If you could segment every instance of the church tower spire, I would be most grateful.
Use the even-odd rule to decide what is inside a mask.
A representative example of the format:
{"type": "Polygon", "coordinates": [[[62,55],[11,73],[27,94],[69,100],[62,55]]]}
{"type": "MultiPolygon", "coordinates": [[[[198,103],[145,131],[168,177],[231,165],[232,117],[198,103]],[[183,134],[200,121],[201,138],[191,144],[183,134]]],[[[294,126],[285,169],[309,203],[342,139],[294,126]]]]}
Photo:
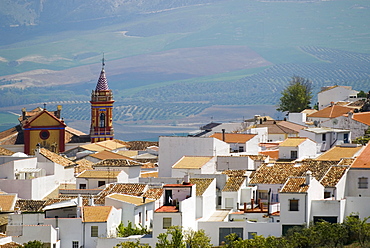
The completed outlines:
{"type": "Polygon", "coordinates": [[[92,91],[91,98],[91,121],[90,134],[91,142],[93,143],[106,140],[112,140],[114,136],[113,125],[113,103],[114,103],[112,91],[108,86],[108,82],[105,73],[105,60],[103,54],[102,63],[102,68],[95,90],[92,91]]]}

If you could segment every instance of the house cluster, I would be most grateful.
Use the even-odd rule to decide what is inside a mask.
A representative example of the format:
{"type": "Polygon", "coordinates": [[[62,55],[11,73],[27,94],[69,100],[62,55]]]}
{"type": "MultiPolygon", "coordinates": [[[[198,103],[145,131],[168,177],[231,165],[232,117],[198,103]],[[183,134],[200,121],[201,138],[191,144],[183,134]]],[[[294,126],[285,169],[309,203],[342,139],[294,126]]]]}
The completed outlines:
{"type": "Polygon", "coordinates": [[[180,226],[184,229],[204,230],[215,246],[222,244],[228,234],[233,233],[244,239],[253,238],[254,234],[266,236],[281,236],[290,228],[323,220],[333,223],[342,222],[346,216],[356,215],[360,218],[370,216],[370,192],[368,184],[370,176],[370,145],[353,144],[352,140],[365,134],[370,125],[370,112],[365,111],[369,99],[354,99],[355,92],[348,87],[336,86],[323,89],[319,95],[319,110],[306,110],[301,113],[290,114],[288,120],[278,121],[266,116],[257,116],[242,123],[211,123],[185,137],[160,136],[158,145],[120,141],[112,138],[113,132],[111,113],[112,96],[107,84],[103,68],[96,90],[92,94],[92,122],[90,134],[91,143],[65,142],[66,125],[58,117],[43,109],[34,114],[30,119],[24,118],[22,125],[24,144],[11,144],[1,143],[4,139],[10,142],[9,133],[0,134],[0,231],[4,233],[0,238],[0,244],[20,244],[37,239],[50,247],[95,248],[112,247],[122,242],[139,240],[154,247],[158,236],[172,226],[180,226]],[[150,234],[119,237],[117,229],[120,223],[126,224],[130,223],[152,230],[150,234]],[[44,122],[50,123],[51,130],[42,126],[44,122]],[[43,143],[31,141],[40,138],[43,143]]]}

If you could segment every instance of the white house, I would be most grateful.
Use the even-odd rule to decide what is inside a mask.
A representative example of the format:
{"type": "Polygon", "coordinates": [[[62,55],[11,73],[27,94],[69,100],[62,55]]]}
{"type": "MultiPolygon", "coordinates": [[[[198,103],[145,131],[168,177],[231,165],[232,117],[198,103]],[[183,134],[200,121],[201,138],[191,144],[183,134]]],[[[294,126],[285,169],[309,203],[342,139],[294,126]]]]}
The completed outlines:
{"type": "Polygon", "coordinates": [[[338,102],[342,101],[343,102],[356,101],[357,97],[358,91],[354,90],[353,91],[351,86],[341,86],[335,85],[337,86],[328,86],[322,87],[320,92],[318,94],[318,104],[319,110],[320,110],[328,106],[333,102],[338,102]]]}
{"type": "Polygon", "coordinates": [[[93,168],[97,170],[116,171],[120,171],[124,173],[122,175],[123,177],[120,182],[129,183],[137,183],[139,180],[140,173],[142,164],[139,163],[135,161],[127,159],[105,159],[95,164],[94,163],[93,168]]]}
{"type": "Polygon", "coordinates": [[[214,157],[209,157],[189,156],[184,156],[172,166],[172,177],[179,177],[183,178],[185,175],[189,175],[191,177],[195,174],[214,174],[216,171],[216,158],[214,157]]]}
{"type": "Polygon", "coordinates": [[[159,168],[158,177],[170,177],[172,172],[172,167],[181,157],[186,156],[205,156],[214,157],[218,155],[230,155],[230,145],[220,140],[213,138],[191,137],[176,137],[160,136],[159,139],[159,168]]]}
{"type": "Polygon", "coordinates": [[[215,211],[216,207],[216,179],[212,178],[191,178],[189,183],[197,185],[196,186],[196,218],[207,218],[215,211]]]}
{"type": "Polygon", "coordinates": [[[339,145],[341,145],[346,143],[350,143],[351,138],[351,134],[349,130],[329,128],[317,127],[313,128],[302,129],[300,132],[300,137],[306,137],[316,142],[317,146],[317,153],[323,152],[328,150],[334,146],[339,145]]]}
{"type": "Polygon", "coordinates": [[[144,197],[141,197],[116,193],[107,196],[105,200],[105,206],[113,206],[117,209],[122,209],[121,221],[126,227],[129,221],[134,225],[140,225],[148,229],[152,227],[153,223],[153,213],[155,205],[155,200],[144,197]]]}
{"type": "Polygon", "coordinates": [[[268,161],[268,157],[263,155],[242,155],[238,156],[217,156],[217,171],[232,170],[255,170],[263,163],[269,162],[268,161]]]}
{"type": "Polygon", "coordinates": [[[226,183],[221,192],[222,200],[221,208],[224,209],[239,209],[240,205],[241,207],[245,201],[242,194],[242,189],[246,188],[247,187],[246,183],[247,183],[246,177],[237,175],[238,176],[233,176],[229,175],[229,176],[226,183]]]}
{"type": "Polygon", "coordinates": [[[302,137],[292,137],[285,139],[279,146],[279,159],[290,159],[294,160],[296,159],[301,160],[305,158],[312,158],[316,157],[317,153],[316,152],[316,142],[308,138],[302,137]]]}
{"type": "Polygon", "coordinates": [[[331,105],[311,114],[307,116],[307,121],[312,122],[313,122],[315,126],[321,126],[321,123],[327,121],[332,121],[332,125],[336,125],[335,124],[336,121],[334,119],[339,117],[345,114],[347,114],[354,111],[354,109],[349,107],[337,105],[331,104],[333,105],[331,105]]]}
{"type": "Polygon", "coordinates": [[[257,134],[235,133],[227,133],[223,132],[221,133],[215,133],[209,137],[211,137],[216,138],[229,144],[230,144],[230,148],[231,152],[242,152],[248,154],[258,154],[259,148],[258,143],[259,145],[259,140],[257,134]]]}
{"type": "Polygon", "coordinates": [[[85,170],[76,176],[76,184],[78,189],[94,189],[114,182],[123,183],[127,177],[126,173],[124,171],[96,170],[85,170]]]}
{"type": "Polygon", "coordinates": [[[312,175],[310,171],[307,171],[305,177],[293,177],[289,178],[280,191],[280,221],[282,224],[282,233],[285,234],[288,229],[294,226],[299,226],[304,224],[308,226],[310,222],[311,210],[311,201],[316,200],[323,199],[324,195],[324,188],[312,175]]]}

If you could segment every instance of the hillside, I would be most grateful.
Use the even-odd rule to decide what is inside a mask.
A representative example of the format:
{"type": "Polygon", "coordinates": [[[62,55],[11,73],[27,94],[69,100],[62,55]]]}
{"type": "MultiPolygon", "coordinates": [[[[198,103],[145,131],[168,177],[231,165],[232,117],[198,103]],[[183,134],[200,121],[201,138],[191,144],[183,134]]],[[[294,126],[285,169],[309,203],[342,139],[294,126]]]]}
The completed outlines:
{"type": "Polygon", "coordinates": [[[296,75],[313,80],[315,95],[323,85],[343,84],[352,86],[356,90],[369,91],[370,47],[368,41],[370,34],[369,2],[364,0],[306,1],[259,1],[255,0],[185,1],[69,1],[57,11],[54,1],[14,1],[2,9],[0,16],[10,25],[21,25],[17,27],[4,27],[0,32],[4,38],[0,43],[0,110],[19,111],[19,106],[27,104],[63,104],[65,117],[70,120],[89,120],[88,102],[90,93],[95,86],[101,66],[100,61],[104,52],[106,60],[106,70],[110,88],[114,90],[116,120],[124,122],[174,120],[179,120],[193,116],[200,115],[213,106],[275,105],[283,88],[292,76],[296,75]],[[16,15],[25,11],[23,25],[16,15]],[[33,17],[35,26],[30,21],[33,17]]]}

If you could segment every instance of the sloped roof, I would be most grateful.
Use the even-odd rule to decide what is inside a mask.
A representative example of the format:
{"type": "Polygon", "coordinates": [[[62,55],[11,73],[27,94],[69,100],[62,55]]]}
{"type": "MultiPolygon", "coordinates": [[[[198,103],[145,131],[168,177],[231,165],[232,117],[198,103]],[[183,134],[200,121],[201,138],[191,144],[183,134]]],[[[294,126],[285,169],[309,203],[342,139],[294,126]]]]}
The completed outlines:
{"type": "Polygon", "coordinates": [[[225,174],[229,176],[236,176],[240,177],[244,176],[247,170],[225,170],[221,172],[223,173],[221,174],[225,174]]]}
{"type": "Polygon", "coordinates": [[[245,181],[246,179],[246,177],[234,176],[230,176],[232,177],[228,177],[227,181],[222,191],[227,192],[231,192],[238,191],[241,187],[245,181]]]}
{"type": "Polygon", "coordinates": [[[279,150],[267,150],[259,152],[259,154],[266,155],[264,156],[268,156],[272,159],[278,159],[279,157],[279,150]]]}
{"type": "Polygon", "coordinates": [[[61,165],[65,167],[74,166],[75,164],[76,163],[66,158],[48,150],[44,148],[40,148],[39,151],[39,153],[49,160],[53,162],[61,165]]]}
{"type": "MultiPolygon", "coordinates": [[[[232,133],[225,133],[225,142],[228,143],[245,143],[250,140],[257,135],[255,134],[250,134],[232,133]]],[[[209,137],[211,137],[216,138],[222,141],[223,141],[223,133],[214,133],[214,134],[209,137]]]]}
{"type": "Polygon", "coordinates": [[[22,199],[18,199],[16,202],[15,209],[17,209],[21,211],[22,212],[42,212],[43,207],[46,205],[46,201],[42,200],[38,200],[22,199]]]}
{"type": "Polygon", "coordinates": [[[172,168],[177,169],[199,169],[212,159],[214,157],[209,157],[191,156],[183,156],[180,160],[173,165],[172,168]]]}
{"type": "Polygon", "coordinates": [[[335,187],[341,178],[342,178],[346,171],[349,167],[347,166],[332,166],[325,175],[320,182],[324,187],[335,187]]]}
{"type": "Polygon", "coordinates": [[[210,185],[215,179],[213,178],[190,178],[190,183],[196,185],[196,195],[199,196],[203,195],[203,194],[210,185]]]}
{"type": "Polygon", "coordinates": [[[157,179],[158,175],[158,172],[142,172],[140,175],[141,178],[156,177],[157,179]]]}
{"type": "Polygon", "coordinates": [[[304,176],[307,171],[310,170],[315,178],[316,178],[319,182],[331,166],[336,164],[336,161],[320,161],[308,159],[298,163],[282,163],[278,162],[269,164],[262,164],[251,177],[250,184],[284,184],[289,177],[299,177],[304,176]]]}
{"type": "Polygon", "coordinates": [[[83,214],[83,222],[107,222],[109,215],[111,212],[113,208],[112,206],[85,206],[82,208],[83,214]]]}
{"type": "Polygon", "coordinates": [[[353,111],[353,108],[335,105],[331,106],[329,106],[319,111],[309,115],[308,117],[319,118],[335,118],[343,115],[353,111]]]}
{"type": "Polygon", "coordinates": [[[75,161],[77,165],[78,166],[75,166],[74,174],[75,173],[77,174],[82,172],[86,170],[91,170],[93,169],[93,165],[94,163],[86,159],[80,159],[82,160],[75,161]]]}
{"type": "Polygon", "coordinates": [[[303,137],[290,137],[286,139],[279,145],[282,147],[296,147],[300,145],[302,143],[308,139],[309,138],[303,137]]]}
{"type": "Polygon", "coordinates": [[[118,152],[117,150],[117,154],[124,155],[122,156],[130,157],[130,158],[134,156],[137,156],[139,152],[138,150],[119,150],[118,152]]]}
{"type": "Polygon", "coordinates": [[[80,146],[82,148],[86,150],[98,152],[106,150],[110,150],[108,148],[101,146],[95,143],[91,143],[93,144],[88,144],[80,146]]]}
{"type": "Polygon", "coordinates": [[[128,141],[130,142],[126,142],[129,144],[130,148],[130,150],[146,150],[146,148],[155,145],[153,146],[158,146],[159,144],[159,142],[142,141],[128,141]]]}
{"type": "Polygon", "coordinates": [[[328,86],[322,87],[320,92],[318,93],[320,93],[331,90],[331,89],[338,88],[338,87],[343,88],[348,90],[352,90],[352,87],[350,86],[343,86],[336,85],[332,86],[328,86]]]}
{"type": "Polygon", "coordinates": [[[14,207],[16,202],[17,196],[18,195],[12,194],[0,194],[0,204],[1,212],[9,212],[14,211],[14,207]]]}
{"type": "Polygon", "coordinates": [[[129,147],[129,144],[123,141],[115,139],[111,140],[107,140],[94,143],[96,144],[103,147],[107,148],[109,150],[113,150],[122,148],[126,148],[129,147]]]}
{"type": "Polygon", "coordinates": [[[364,148],[362,151],[354,161],[352,165],[351,164],[351,168],[356,169],[370,169],[370,143],[368,143],[364,148]]]}
{"type": "Polygon", "coordinates": [[[150,188],[144,192],[143,197],[147,197],[148,198],[157,200],[160,199],[163,194],[164,190],[161,186],[160,188],[150,188]]]}
{"type": "Polygon", "coordinates": [[[132,183],[113,183],[115,184],[110,184],[103,190],[98,194],[95,200],[96,205],[97,204],[104,204],[106,196],[113,193],[119,193],[140,196],[142,195],[146,187],[146,184],[132,183]]]}
{"type": "Polygon", "coordinates": [[[138,206],[153,202],[156,201],[153,199],[146,199],[145,197],[145,203],[143,197],[139,197],[130,195],[121,194],[117,193],[114,193],[108,196],[107,197],[118,200],[124,202],[132,204],[138,206]]]}
{"type": "Polygon", "coordinates": [[[102,151],[96,153],[88,155],[90,156],[101,160],[108,159],[126,159],[133,160],[130,158],[116,153],[106,150],[102,151]]]}
{"type": "Polygon", "coordinates": [[[336,146],[334,147],[333,147],[315,159],[315,160],[334,161],[339,161],[343,158],[351,158],[362,148],[361,146],[351,147],[336,146]]]}
{"type": "Polygon", "coordinates": [[[75,177],[77,178],[97,178],[102,179],[117,178],[117,176],[122,172],[120,171],[119,171],[101,170],[86,170],[75,177]]]}
{"type": "Polygon", "coordinates": [[[264,121],[262,124],[258,124],[256,125],[258,128],[263,127],[267,127],[268,129],[268,133],[271,134],[298,134],[300,129],[306,128],[305,126],[297,124],[292,122],[284,121],[276,121],[266,120],[268,121],[264,121]]]}
{"type": "Polygon", "coordinates": [[[357,121],[367,125],[370,126],[370,112],[363,112],[361,113],[354,113],[352,118],[357,121]]]}
{"type": "Polygon", "coordinates": [[[22,247],[22,245],[18,243],[14,242],[10,242],[2,245],[0,245],[0,248],[17,248],[22,247]]]}
{"type": "Polygon", "coordinates": [[[0,156],[10,156],[14,154],[16,152],[14,152],[2,147],[0,147],[0,156]]]}
{"type": "Polygon", "coordinates": [[[305,184],[306,180],[305,177],[293,177],[289,178],[280,191],[280,193],[302,193],[307,192],[308,188],[309,190],[309,185],[305,184]]]}
{"type": "Polygon", "coordinates": [[[93,165],[94,169],[96,167],[126,167],[141,166],[142,164],[132,160],[126,159],[105,159],[98,162],[93,165]]]}

